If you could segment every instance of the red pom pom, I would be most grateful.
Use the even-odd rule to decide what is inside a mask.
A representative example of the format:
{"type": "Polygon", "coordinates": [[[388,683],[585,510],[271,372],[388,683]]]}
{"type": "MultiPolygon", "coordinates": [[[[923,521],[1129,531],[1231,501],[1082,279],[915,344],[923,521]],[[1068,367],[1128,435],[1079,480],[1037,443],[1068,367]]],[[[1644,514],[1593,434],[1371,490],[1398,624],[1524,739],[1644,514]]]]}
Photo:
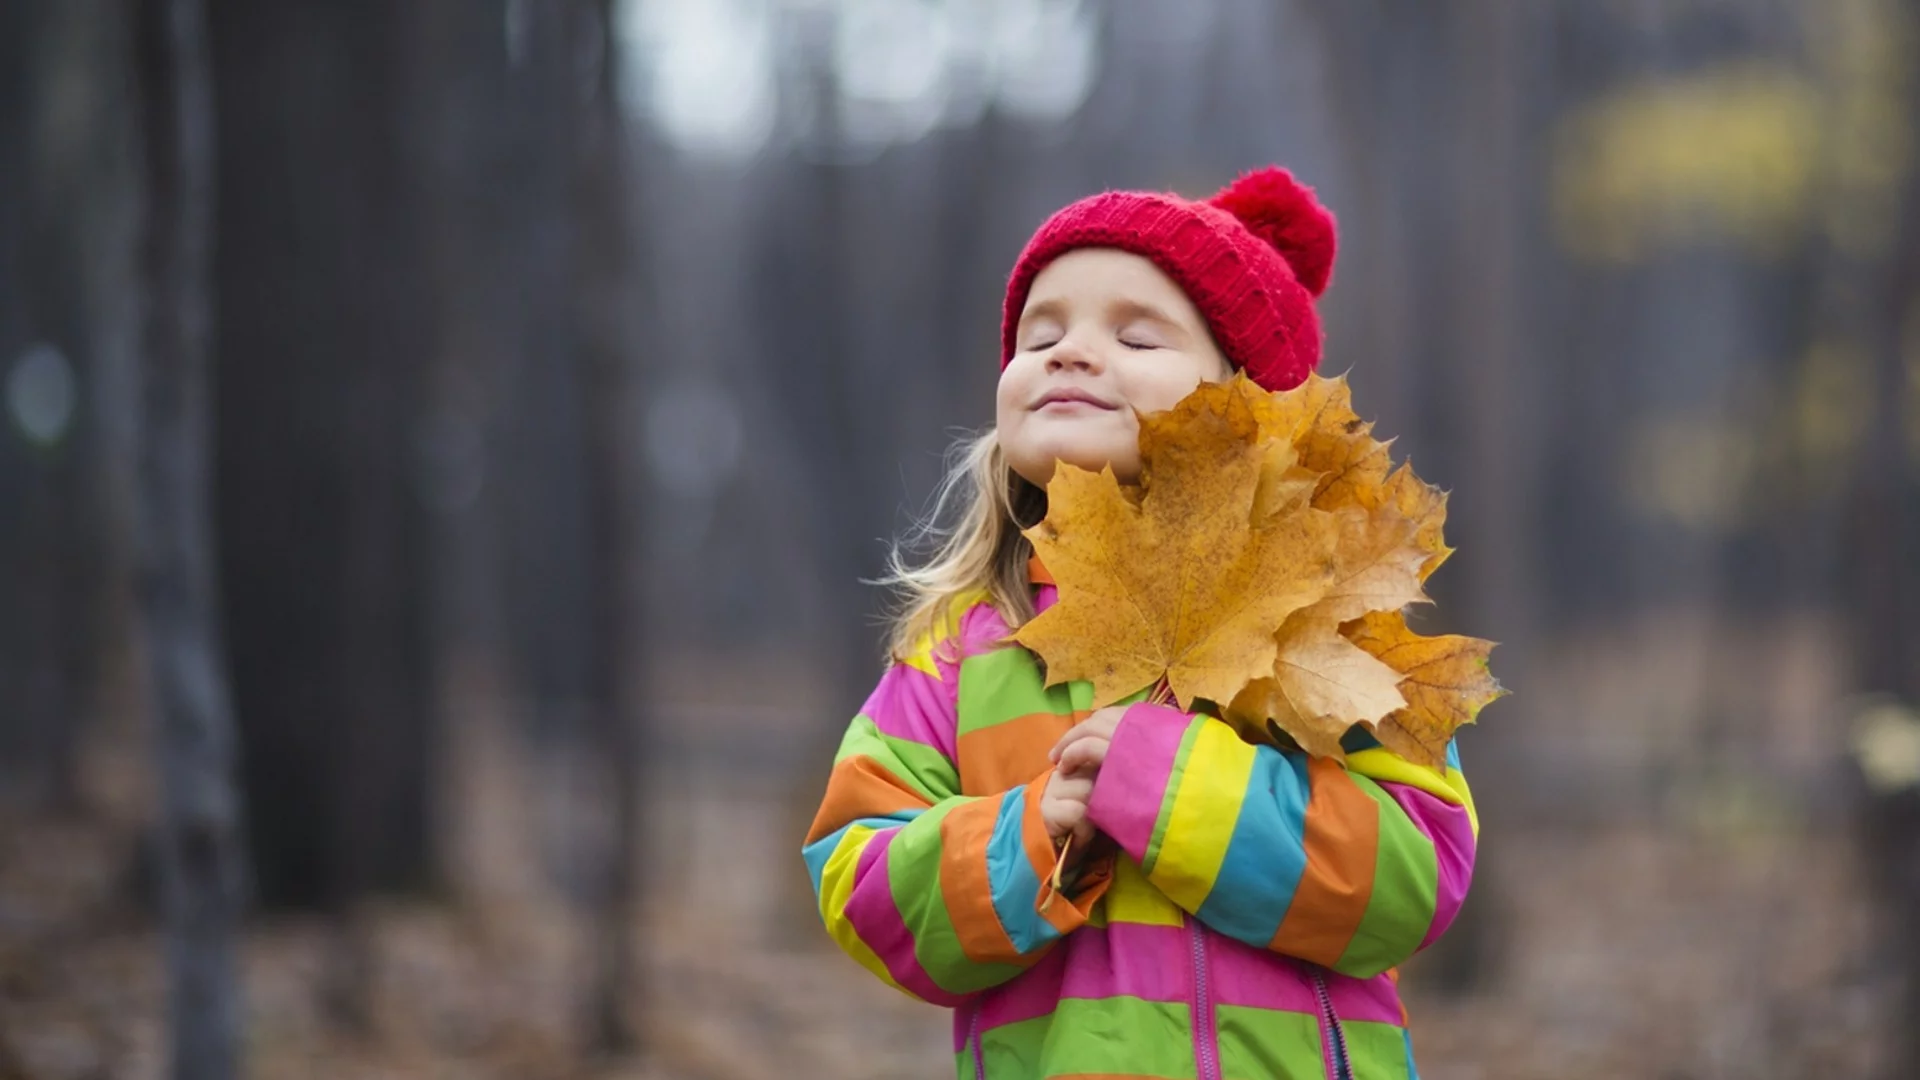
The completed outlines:
{"type": "Polygon", "coordinates": [[[1244,174],[1208,201],[1245,223],[1251,231],[1279,251],[1301,285],[1317,298],[1329,284],[1336,248],[1336,230],[1333,215],[1320,204],[1311,188],[1297,181],[1287,170],[1271,166],[1244,174]]]}

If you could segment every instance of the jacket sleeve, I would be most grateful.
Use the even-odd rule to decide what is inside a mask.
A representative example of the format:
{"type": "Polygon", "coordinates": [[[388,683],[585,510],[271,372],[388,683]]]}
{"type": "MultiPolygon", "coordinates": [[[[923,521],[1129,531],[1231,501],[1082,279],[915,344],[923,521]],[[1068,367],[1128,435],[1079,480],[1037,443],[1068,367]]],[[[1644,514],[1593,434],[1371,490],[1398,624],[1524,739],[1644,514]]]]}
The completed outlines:
{"type": "Polygon", "coordinates": [[[1151,882],[1182,908],[1225,935],[1355,976],[1368,977],[1397,966],[1438,937],[1452,921],[1465,896],[1473,866],[1478,821],[1452,746],[1445,778],[1375,746],[1349,751],[1346,763],[1246,743],[1225,722],[1156,705],[1134,705],[1118,724],[1089,805],[1089,817],[1141,865],[1151,882]]]}
{"type": "Polygon", "coordinates": [[[1085,881],[1075,895],[1053,898],[1042,911],[1043,887],[1055,864],[1055,851],[1039,812],[1050,770],[1022,787],[986,797],[961,796],[955,758],[958,667],[928,648],[891,667],[853,722],[839,747],[825,796],[803,848],[825,926],[842,949],[876,976],[914,997],[951,1006],[1026,971],[1062,936],[1084,924],[1106,881],[1085,881]]]}

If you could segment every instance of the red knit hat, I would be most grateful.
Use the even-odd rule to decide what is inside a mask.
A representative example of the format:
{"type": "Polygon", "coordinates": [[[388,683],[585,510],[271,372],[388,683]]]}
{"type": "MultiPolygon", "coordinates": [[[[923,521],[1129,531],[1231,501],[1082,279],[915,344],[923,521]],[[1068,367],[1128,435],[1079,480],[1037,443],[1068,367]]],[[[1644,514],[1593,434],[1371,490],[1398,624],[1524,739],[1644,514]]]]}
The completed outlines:
{"type": "Polygon", "coordinates": [[[1335,220],[1309,189],[1284,169],[1269,167],[1245,174],[1209,200],[1191,201],[1170,193],[1111,191],[1074,202],[1047,219],[1026,246],[1011,274],[1003,316],[1003,370],[1015,352],[1016,328],[1033,280],[1048,263],[1071,249],[1112,247],[1150,259],[1185,291],[1208,323],[1227,359],[1267,390],[1287,390],[1299,385],[1320,362],[1323,335],[1313,301],[1329,284],[1336,245],[1335,220]]]}

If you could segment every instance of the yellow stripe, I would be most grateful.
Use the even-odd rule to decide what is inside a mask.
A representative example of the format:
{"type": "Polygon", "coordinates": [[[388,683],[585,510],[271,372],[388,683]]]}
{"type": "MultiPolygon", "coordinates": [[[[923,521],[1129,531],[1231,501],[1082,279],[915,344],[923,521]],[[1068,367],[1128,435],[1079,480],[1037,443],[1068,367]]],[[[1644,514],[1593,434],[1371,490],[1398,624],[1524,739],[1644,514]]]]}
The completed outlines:
{"type": "Polygon", "coordinates": [[[861,851],[877,830],[871,827],[856,825],[847,830],[822,871],[821,911],[831,936],[855,961],[893,987],[903,990],[874,951],[862,941],[844,913],[855,883],[855,872],[861,851]]]}
{"type": "Polygon", "coordinates": [[[1379,782],[1398,783],[1417,788],[1451,804],[1463,806],[1467,812],[1476,838],[1479,830],[1477,812],[1468,783],[1459,769],[1449,768],[1444,778],[1428,768],[1414,764],[1382,748],[1373,748],[1348,754],[1345,761],[1349,770],[1379,782]]]}
{"type": "Polygon", "coordinates": [[[934,656],[935,646],[958,636],[961,618],[976,604],[991,599],[991,593],[982,589],[971,589],[951,598],[930,633],[921,636],[901,662],[938,679],[940,675],[934,656]]]}
{"type": "Polygon", "coordinates": [[[1180,908],[1198,912],[1215,882],[1233,834],[1255,761],[1255,750],[1224,723],[1210,722],[1200,725],[1187,758],[1151,879],[1180,908]]]}
{"type": "Polygon", "coordinates": [[[1112,882],[1104,899],[1106,922],[1174,926],[1184,925],[1182,910],[1152,884],[1136,862],[1123,852],[1115,860],[1112,882]]]}

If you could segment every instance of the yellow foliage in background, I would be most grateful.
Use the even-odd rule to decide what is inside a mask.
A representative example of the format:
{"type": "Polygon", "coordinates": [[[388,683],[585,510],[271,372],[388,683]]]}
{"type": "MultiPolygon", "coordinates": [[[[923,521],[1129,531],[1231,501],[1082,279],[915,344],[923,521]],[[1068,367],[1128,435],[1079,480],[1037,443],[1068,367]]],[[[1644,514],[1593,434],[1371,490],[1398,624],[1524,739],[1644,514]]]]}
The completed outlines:
{"type": "Polygon", "coordinates": [[[1729,242],[1757,258],[1775,258],[1792,251],[1811,229],[1820,230],[1843,251],[1859,256],[1880,255],[1888,244],[1900,182],[1914,163],[1916,121],[1907,105],[1920,39],[1905,8],[1888,0],[1827,0],[1805,7],[1814,63],[1801,67],[1784,60],[1742,58],[1679,74],[1636,79],[1568,112],[1555,126],[1552,151],[1551,204],[1556,237],[1570,255],[1595,262],[1632,263],[1661,250],[1710,242],[1729,242]]]}
{"type": "Polygon", "coordinates": [[[1557,236],[1570,254],[1594,261],[1633,263],[1664,246],[1725,237],[1756,253],[1772,256],[1790,251],[1806,224],[1820,138],[1821,108],[1811,82],[1781,64],[1736,62],[1683,76],[1637,81],[1574,111],[1559,124],[1554,144],[1552,204],[1557,236]]]}

